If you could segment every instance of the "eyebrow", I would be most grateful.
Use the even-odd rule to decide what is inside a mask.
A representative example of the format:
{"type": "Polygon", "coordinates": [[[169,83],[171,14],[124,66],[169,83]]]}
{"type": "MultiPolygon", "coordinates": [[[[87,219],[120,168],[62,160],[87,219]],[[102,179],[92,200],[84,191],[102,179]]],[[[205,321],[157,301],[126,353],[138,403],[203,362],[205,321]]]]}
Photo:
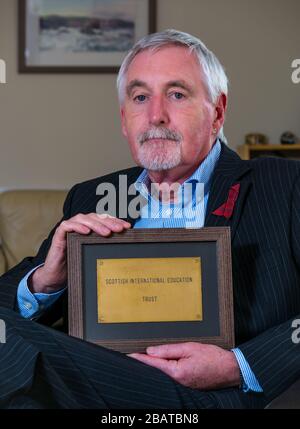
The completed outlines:
{"type": "Polygon", "coordinates": [[[128,84],[126,90],[127,96],[130,96],[134,88],[138,87],[147,88],[145,89],[150,89],[148,85],[144,82],[140,80],[136,79],[134,79],[128,84]]]}
{"type": "Polygon", "coordinates": [[[178,87],[183,89],[187,91],[191,94],[193,93],[193,91],[190,85],[186,82],[182,80],[175,80],[167,83],[166,87],[169,88],[174,87],[178,87]]]}
{"type": "MultiPolygon", "coordinates": [[[[131,96],[130,95],[134,89],[138,87],[143,88],[150,90],[150,88],[147,84],[147,83],[138,79],[133,79],[127,86],[126,90],[127,96],[131,96]]],[[[165,85],[167,89],[172,87],[176,87],[181,88],[187,91],[191,94],[194,92],[189,84],[186,82],[182,80],[172,80],[174,81],[170,81],[165,85]]]]}

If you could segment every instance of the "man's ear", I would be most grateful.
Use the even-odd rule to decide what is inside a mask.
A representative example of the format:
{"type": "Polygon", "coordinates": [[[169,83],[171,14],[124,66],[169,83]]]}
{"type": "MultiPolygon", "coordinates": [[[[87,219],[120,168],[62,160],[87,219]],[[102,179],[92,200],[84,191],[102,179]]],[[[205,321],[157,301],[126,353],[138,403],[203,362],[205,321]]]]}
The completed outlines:
{"type": "Polygon", "coordinates": [[[121,125],[122,133],[125,138],[127,138],[128,135],[127,132],[126,124],[125,113],[124,107],[121,106],[120,109],[121,125]]]}
{"type": "Polygon", "coordinates": [[[215,117],[214,126],[219,129],[223,126],[225,120],[225,116],[227,105],[227,97],[223,92],[218,98],[218,99],[215,106],[215,117]]]}

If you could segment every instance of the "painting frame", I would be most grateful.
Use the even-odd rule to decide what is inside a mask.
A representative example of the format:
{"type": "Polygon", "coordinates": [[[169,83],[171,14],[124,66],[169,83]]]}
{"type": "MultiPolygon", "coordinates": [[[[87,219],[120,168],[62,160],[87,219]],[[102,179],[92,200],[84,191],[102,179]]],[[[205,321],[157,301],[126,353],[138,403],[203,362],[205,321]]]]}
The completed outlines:
{"type": "MultiPolygon", "coordinates": [[[[84,63],[74,64],[41,64],[31,63],[28,59],[30,56],[30,49],[27,40],[32,38],[27,36],[29,31],[29,27],[27,24],[28,8],[29,0],[18,0],[18,69],[19,73],[117,73],[121,64],[121,60],[119,57],[124,56],[128,49],[125,49],[118,57],[118,62],[112,59],[113,64],[86,64],[86,58],[84,63]]],[[[147,27],[142,35],[135,37],[138,39],[144,35],[152,33],[156,31],[156,22],[157,0],[143,0],[146,4],[147,12],[147,16],[144,17],[144,23],[147,27]]],[[[97,56],[97,60],[101,56],[101,52],[99,53],[95,53],[94,58],[97,56]]],[[[110,52],[102,53],[102,58],[110,54],[110,52]]],[[[112,56],[117,54],[111,52],[112,56]]],[[[81,58],[85,57],[82,53],[81,58]]],[[[143,25],[139,24],[141,29],[143,25]]],[[[135,44],[136,40],[133,41],[135,44]]]]}
{"type": "Polygon", "coordinates": [[[198,229],[133,229],[118,234],[114,233],[109,237],[102,237],[94,233],[86,236],[75,233],[68,233],[67,237],[68,261],[68,293],[69,335],[124,353],[139,352],[144,352],[148,346],[171,343],[188,342],[192,341],[213,344],[228,349],[234,348],[234,324],[230,229],[226,227],[210,227],[198,229]],[[203,291],[202,299],[203,305],[203,321],[182,321],[145,323],[137,321],[133,323],[113,323],[101,324],[96,313],[99,312],[98,300],[99,286],[96,273],[98,257],[120,259],[153,254],[157,257],[196,256],[197,252],[202,255],[203,291]]]}

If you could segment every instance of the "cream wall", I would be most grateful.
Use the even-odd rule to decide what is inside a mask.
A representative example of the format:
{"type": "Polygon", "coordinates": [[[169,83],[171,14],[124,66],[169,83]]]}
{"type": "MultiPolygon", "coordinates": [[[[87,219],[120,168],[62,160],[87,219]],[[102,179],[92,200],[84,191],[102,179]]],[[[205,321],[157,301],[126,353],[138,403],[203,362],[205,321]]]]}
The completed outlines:
{"type": "MultiPolygon", "coordinates": [[[[115,86],[115,75],[40,75],[21,75],[17,73],[17,0],[0,0],[0,57],[7,62],[7,85],[0,84],[0,188],[68,188],[74,183],[118,169],[132,165],[127,146],[121,135],[115,86]]],[[[291,82],[291,63],[294,58],[300,58],[300,1],[295,0],[158,0],[158,30],[172,27],[192,33],[201,38],[219,57],[226,69],[230,80],[230,90],[229,107],[225,129],[231,148],[241,143],[246,132],[255,131],[266,133],[272,142],[278,142],[282,131],[291,130],[300,135],[300,84],[296,85],[291,82]]]]}

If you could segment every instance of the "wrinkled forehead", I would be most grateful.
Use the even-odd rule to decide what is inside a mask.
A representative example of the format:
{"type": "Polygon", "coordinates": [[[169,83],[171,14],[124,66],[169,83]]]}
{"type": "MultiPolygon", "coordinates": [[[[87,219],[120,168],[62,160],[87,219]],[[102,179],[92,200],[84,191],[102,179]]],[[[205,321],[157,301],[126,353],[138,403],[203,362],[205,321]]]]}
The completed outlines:
{"type": "Polygon", "coordinates": [[[202,69],[197,55],[188,47],[181,45],[169,44],[158,47],[152,47],[142,50],[136,54],[128,66],[125,78],[124,87],[124,95],[129,93],[133,86],[141,85],[147,81],[154,83],[158,83],[160,81],[166,85],[170,82],[183,82],[183,85],[191,87],[195,85],[202,87],[205,82],[202,69]]]}
{"type": "Polygon", "coordinates": [[[178,43],[169,43],[158,46],[152,46],[142,49],[134,55],[129,64],[126,71],[127,75],[130,70],[136,63],[140,61],[141,57],[152,57],[152,60],[157,62],[158,61],[166,56],[171,53],[174,53],[174,55],[178,54],[181,58],[183,53],[185,57],[185,61],[190,62],[196,63],[201,67],[198,57],[195,52],[192,48],[182,44],[178,43]]]}

